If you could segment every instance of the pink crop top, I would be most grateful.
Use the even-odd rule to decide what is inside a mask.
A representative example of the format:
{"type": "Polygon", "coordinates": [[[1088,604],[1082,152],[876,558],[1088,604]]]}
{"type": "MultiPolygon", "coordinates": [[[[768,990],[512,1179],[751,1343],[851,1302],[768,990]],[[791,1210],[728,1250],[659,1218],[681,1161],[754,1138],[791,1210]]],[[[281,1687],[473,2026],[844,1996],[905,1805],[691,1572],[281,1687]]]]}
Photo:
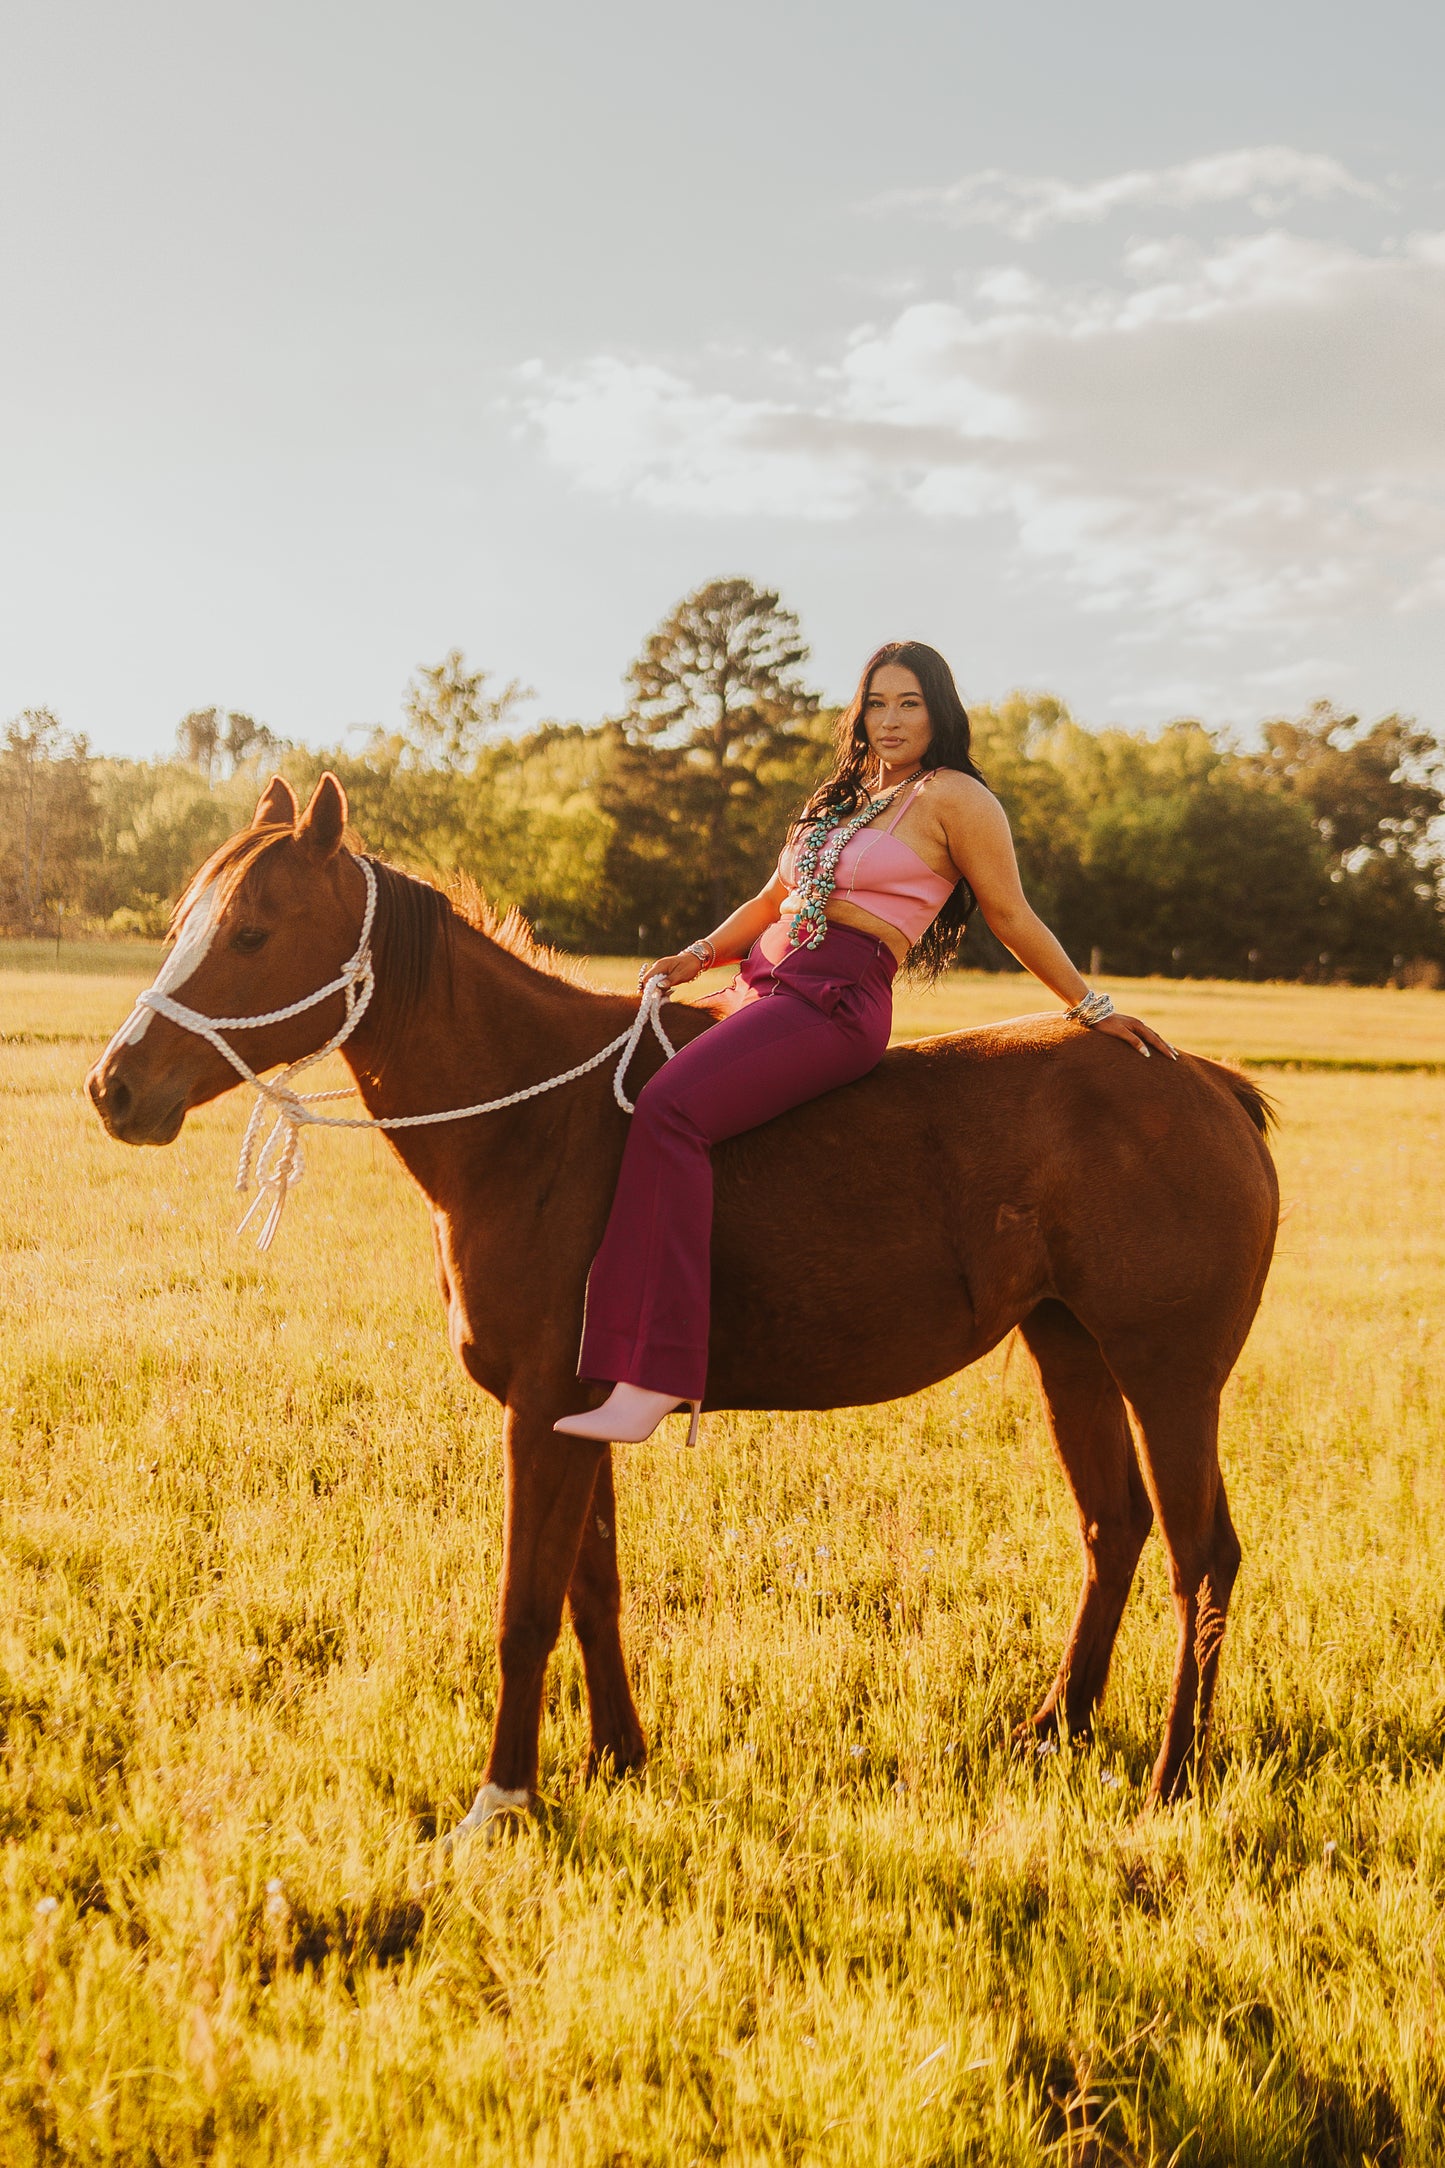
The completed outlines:
{"type": "MultiPolygon", "coordinates": [[[[870,825],[853,836],[840,852],[832,897],[851,903],[897,929],[912,944],[922,936],[952,892],[956,881],[933,872],[912,848],[895,837],[892,832],[903,812],[929,781],[933,771],[928,771],[905,797],[886,830],[870,825]]],[[[779,873],[792,889],[796,882],[796,842],[791,836],[779,859],[779,873]]]]}

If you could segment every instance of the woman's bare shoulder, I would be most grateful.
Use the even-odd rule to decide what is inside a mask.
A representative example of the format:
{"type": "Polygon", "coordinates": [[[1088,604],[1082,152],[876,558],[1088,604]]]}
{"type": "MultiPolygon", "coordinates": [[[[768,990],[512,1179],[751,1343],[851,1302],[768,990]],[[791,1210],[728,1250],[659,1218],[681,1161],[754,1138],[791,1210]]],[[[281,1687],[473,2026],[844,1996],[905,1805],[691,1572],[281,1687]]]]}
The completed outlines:
{"type": "Polygon", "coordinates": [[[941,767],[936,771],[927,793],[940,813],[967,815],[977,818],[996,819],[1002,814],[1002,807],[992,791],[979,778],[954,769],[941,767]]]}

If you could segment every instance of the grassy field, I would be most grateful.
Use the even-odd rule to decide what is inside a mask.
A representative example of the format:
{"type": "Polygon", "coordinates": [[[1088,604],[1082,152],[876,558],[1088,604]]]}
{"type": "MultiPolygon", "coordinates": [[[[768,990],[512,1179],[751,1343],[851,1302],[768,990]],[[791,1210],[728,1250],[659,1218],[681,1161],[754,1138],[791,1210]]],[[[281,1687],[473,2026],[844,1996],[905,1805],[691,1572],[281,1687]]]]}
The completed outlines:
{"type": "MultiPolygon", "coordinates": [[[[470,1800],[486,1748],[495,1681],[490,1635],[501,1520],[498,1419],[446,1355],[421,1204],[374,1139],[324,1137],[267,1259],[232,1240],[238,1099],[203,1112],[165,1153],[110,1145],[79,1094],[81,1074],[131,998],[125,974],[0,971],[0,1701],[0,2162],[383,2164],[777,2162],[1423,2163],[1445,2157],[1445,1073],[1277,1068],[1285,1226],[1265,1308],[1227,1398],[1223,1458],[1246,1555],[1226,1643],[1213,1778],[1199,1803],[1141,1816],[1174,1646],[1160,1546],[1152,1539],[1124,1626],[1096,1750],[1019,1758],[1006,1741],[1052,1674],[1077,1590],[1078,1543],[1021,1350],[897,1406],[814,1418],[708,1417],[699,1451],[623,1450],[620,1511],[630,1653],[653,1760],[640,1779],[587,1789],[580,1661],[564,1639],[549,1679],[540,1814],[446,1868],[425,1838],[470,1800]]],[[[1269,1062],[1445,1065],[1445,995],[1157,983],[1128,998],[1183,1043],[1269,1062]]],[[[1019,981],[966,979],[900,1006],[906,1033],[1041,1005],[1019,981]]]]}
{"type": "Polygon", "coordinates": [[[6,939],[0,942],[0,970],[6,974],[40,972],[53,976],[132,977],[154,972],[165,952],[164,941],[61,941],[41,939],[6,939]]]}

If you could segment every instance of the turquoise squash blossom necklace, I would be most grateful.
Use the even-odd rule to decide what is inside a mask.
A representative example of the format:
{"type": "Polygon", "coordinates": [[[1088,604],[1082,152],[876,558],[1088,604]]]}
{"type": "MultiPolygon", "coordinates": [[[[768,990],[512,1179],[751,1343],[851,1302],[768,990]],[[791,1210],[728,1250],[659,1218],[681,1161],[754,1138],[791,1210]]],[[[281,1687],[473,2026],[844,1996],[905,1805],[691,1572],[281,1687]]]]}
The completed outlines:
{"type": "Polygon", "coordinates": [[[794,891],[800,900],[787,934],[790,948],[819,947],[827,934],[826,906],[834,891],[838,860],[848,841],[882,812],[917,778],[916,774],[906,778],[881,797],[869,801],[862,810],[839,826],[832,826],[833,816],[826,810],[807,824],[797,847],[794,891]]]}

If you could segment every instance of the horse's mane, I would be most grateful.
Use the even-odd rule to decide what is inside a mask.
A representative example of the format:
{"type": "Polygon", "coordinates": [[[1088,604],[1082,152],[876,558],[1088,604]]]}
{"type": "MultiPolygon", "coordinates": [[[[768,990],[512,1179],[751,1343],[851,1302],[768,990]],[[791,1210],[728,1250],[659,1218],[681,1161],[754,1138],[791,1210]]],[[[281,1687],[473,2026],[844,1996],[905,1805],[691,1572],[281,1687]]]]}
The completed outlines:
{"type": "MultiPolygon", "coordinates": [[[[440,889],[454,916],[483,935],[496,946],[543,975],[571,985],[585,984],[585,967],[581,959],[563,953],[537,938],[529,921],[517,905],[498,913],[469,873],[459,870],[447,876],[440,889]]],[[[371,861],[379,874],[388,873],[401,880],[414,879],[371,861]]]]}

